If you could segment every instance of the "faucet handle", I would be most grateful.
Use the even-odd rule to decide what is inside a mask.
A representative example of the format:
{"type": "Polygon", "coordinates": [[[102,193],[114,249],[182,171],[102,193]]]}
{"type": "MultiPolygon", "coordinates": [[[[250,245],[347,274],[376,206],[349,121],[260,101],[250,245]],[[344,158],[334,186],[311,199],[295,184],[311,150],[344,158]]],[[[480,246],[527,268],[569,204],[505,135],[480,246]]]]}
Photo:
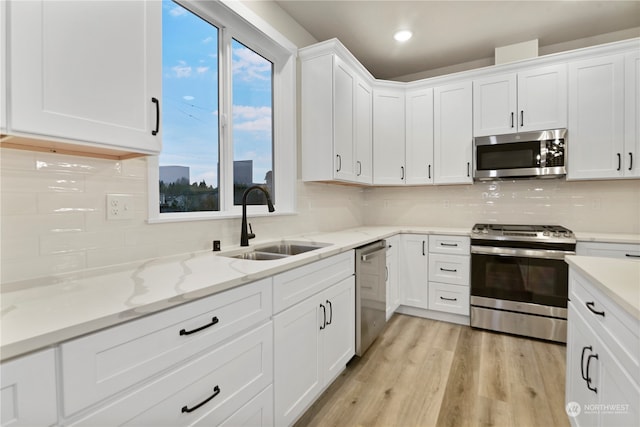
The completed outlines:
{"type": "Polygon", "coordinates": [[[249,232],[248,235],[248,239],[251,239],[256,237],[252,230],[252,228],[251,223],[248,223],[249,232]]]}

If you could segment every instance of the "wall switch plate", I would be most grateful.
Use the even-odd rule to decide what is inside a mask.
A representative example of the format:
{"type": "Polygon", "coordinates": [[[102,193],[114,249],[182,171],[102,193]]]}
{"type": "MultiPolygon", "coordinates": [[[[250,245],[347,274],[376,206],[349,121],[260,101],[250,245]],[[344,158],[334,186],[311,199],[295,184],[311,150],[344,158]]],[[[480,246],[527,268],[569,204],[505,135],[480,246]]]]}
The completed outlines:
{"type": "Polygon", "coordinates": [[[119,220],[132,219],[134,215],[133,202],[133,196],[125,194],[107,194],[106,199],[106,214],[107,220],[119,220]]]}

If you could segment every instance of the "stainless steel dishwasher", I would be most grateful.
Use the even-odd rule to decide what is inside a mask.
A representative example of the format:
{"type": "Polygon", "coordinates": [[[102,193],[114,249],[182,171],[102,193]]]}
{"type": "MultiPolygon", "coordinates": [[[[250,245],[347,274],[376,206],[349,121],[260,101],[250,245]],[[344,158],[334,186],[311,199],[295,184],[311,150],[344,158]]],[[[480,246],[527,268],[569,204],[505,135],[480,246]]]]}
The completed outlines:
{"type": "Polygon", "coordinates": [[[355,255],[356,263],[355,269],[356,273],[356,346],[355,352],[356,356],[362,356],[380,333],[386,324],[386,254],[387,246],[385,240],[381,240],[356,249],[355,255]]]}

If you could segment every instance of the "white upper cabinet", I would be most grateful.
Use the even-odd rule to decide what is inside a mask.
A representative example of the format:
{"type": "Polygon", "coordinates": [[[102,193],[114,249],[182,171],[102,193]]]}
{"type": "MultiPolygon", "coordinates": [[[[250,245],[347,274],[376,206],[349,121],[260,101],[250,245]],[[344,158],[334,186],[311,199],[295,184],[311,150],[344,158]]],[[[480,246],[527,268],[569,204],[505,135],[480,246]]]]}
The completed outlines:
{"type": "Polygon", "coordinates": [[[365,74],[357,70],[357,66],[344,48],[335,41],[330,41],[300,51],[302,66],[301,94],[302,102],[302,176],[304,181],[330,181],[334,180],[353,183],[372,184],[372,88],[365,74]]]}
{"type": "Polygon", "coordinates": [[[372,134],[373,106],[373,92],[371,86],[361,78],[356,81],[355,120],[355,149],[356,153],[355,160],[355,173],[357,182],[371,184],[373,179],[373,138],[372,134]]]}
{"type": "Polygon", "coordinates": [[[623,167],[625,177],[640,177],[640,51],[636,51],[625,55],[625,146],[623,167]]]}
{"type": "Polygon", "coordinates": [[[161,148],[160,122],[161,76],[161,3],[143,1],[111,2],[107,1],[91,2],[12,1],[8,5],[9,33],[8,68],[8,133],[12,135],[66,142],[88,146],[146,154],[158,153],[161,148]]]}
{"type": "Polygon", "coordinates": [[[433,152],[433,88],[408,90],[406,94],[406,139],[405,148],[406,184],[420,185],[421,184],[432,184],[434,171],[433,152]]]}
{"type": "Polygon", "coordinates": [[[463,184],[472,183],[472,85],[471,80],[434,88],[434,160],[435,164],[434,179],[434,184],[463,184]]]}
{"type": "Polygon", "coordinates": [[[405,96],[403,87],[396,88],[388,86],[374,88],[373,113],[373,142],[374,176],[373,183],[379,185],[399,185],[404,184],[406,178],[405,155],[405,96]]]}
{"type": "Polygon", "coordinates": [[[489,77],[482,79],[475,80],[473,86],[474,108],[473,106],[474,136],[482,136],[514,133],[519,132],[563,128],[567,127],[567,73],[565,64],[560,64],[513,73],[489,77]]]}
{"type": "Polygon", "coordinates": [[[568,179],[601,179],[622,177],[624,173],[623,159],[624,149],[624,55],[613,55],[574,62],[569,64],[569,120],[568,179]]]}

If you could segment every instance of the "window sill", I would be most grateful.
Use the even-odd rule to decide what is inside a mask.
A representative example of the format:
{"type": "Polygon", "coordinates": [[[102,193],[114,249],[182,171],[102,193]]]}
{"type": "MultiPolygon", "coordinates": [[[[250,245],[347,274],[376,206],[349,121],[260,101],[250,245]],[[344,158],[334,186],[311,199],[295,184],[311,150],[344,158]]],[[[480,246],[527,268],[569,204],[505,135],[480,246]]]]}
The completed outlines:
{"type": "MultiPolygon", "coordinates": [[[[213,213],[208,213],[195,212],[191,213],[164,214],[160,217],[154,218],[149,218],[147,221],[148,224],[155,224],[179,222],[204,221],[220,220],[241,218],[242,214],[239,212],[213,213]]],[[[299,214],[294,211],[287,211],[279,212],[277,211],[272,213],[264,212],[248,212],[248,218],[281,216],[293,216],[299,214]]]]}

